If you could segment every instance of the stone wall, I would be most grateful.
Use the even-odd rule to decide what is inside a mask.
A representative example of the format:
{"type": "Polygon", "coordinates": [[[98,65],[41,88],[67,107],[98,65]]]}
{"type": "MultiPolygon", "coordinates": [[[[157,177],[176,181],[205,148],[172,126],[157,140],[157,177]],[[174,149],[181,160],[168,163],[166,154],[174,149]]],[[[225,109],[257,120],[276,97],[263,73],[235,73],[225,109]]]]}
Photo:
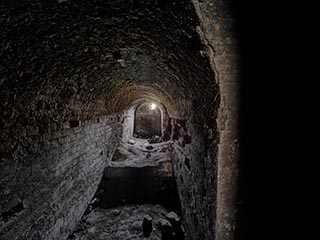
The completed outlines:
{"type": "Polygon", "coordinates": [[[1,161],[0,172],[0,211],[1,215],[0,222],[0,235],[2,240],[31,240],[58,240],[65,239],[80,219],[95,192],[103,174],[107,161],[111,159],[122,130],[121,123],[116,114],[82,122],[78,121],[71,121],[64,124],[65,129],[49,134],[35,135],[29,139],[31,143],[27,149],[27,143],[17,145],[13,155],[13,160],[7,162],[1,161]]]}
{"type": "Polygon", "coordinates": [[[219,85],[220,100],[218,114],[216,118],[219,135],[218,150],[217,199],[216,240],[234,240],[237,226],[236,220],[237,212],[237,191],[239,151],[239,111],[240,93],[239,89],[240,81],[240,62],[239,47],[236,24],[235,7],[236,1],[230,0],[202,0],[204,1],[193,0],[201,23],[198,29],[199,34],[206,46],[208,55],[213,69],[215,73],[215,77],[219,85]]]}
{"type": "Polygon", "coordinates": [[[216,148],[217,135],[213,134],[214,130],[211,126],[207,126],[191,121],[187,121],[185,130],[191,138],[191,143],[184,144],[180,135],[179,140],[174,142],[172,150],[173,164],[174,172],[176,179],[181,202],[184,224],[186,229],[187,239],[192,240],[196,240],[201,239],[206,240],[210,240],[214,239],[215,231],[215,223],[216,217],[215,213],[216,201],[216,181],[217,163],[216,159],[217,147],[216,148]]]}
{"type": "Polygon", "coordinates": [[[134,115],[135,109],[136,108],[132,107],[128,109],[124,111],[123,110],[122,121],[123,128],[122,135],[122,142],[126,143],[133,135],[134,123],[134,115]]]}

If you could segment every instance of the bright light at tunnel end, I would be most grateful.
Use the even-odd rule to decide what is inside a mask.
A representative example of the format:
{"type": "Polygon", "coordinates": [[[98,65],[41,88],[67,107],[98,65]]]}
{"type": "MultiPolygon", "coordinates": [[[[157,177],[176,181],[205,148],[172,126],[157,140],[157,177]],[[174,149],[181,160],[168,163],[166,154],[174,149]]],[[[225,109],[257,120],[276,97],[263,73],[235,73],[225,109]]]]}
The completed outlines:
{"type": "Polygon", "coordinates": [[[153,110],[155,110],[157,106],[155,103],[151,103],[150,105],[150,109],[153,110]]]}

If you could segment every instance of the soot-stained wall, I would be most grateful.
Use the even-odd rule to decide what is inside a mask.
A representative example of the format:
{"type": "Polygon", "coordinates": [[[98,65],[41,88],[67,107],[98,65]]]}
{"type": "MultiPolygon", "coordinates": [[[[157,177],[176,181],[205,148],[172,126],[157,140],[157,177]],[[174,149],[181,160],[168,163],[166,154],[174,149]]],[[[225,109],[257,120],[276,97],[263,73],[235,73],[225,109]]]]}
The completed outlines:
{"type": "Polygon", "coordinates": [[[65,239],[78,222],[95,192],[100,181],[106,164],[112,157],[122,131],[121,123],[117,122],[119,117],[115,114],[82,122],[72,121],[70,129],[70,123],[66,121],[64,130],[42,135],[34,133],[29,129],[20,129],[20,131],[26,131],[29,141],[17,144],[10,158],[5,163],[2,158],[0,169],[0,186],[1,190],[0,203],[1,208],[0,229],[1,240],[44,240],[60,240],[65,239]]]}
{"type": "MultiPolygon", "coordinates": [[[[3,109],[10,105],[15,105],[16,111],[26,116],[35,104],[41,111],[40,117],[51,119],[47,116],[52,114],[57,122],[60,117],[67,117],[76,113],[83,116],[103,113],[118,112],[130,106],[133,101],[146,97],[153,98],[166,105],[168,112],[176,116],[188,116],[194,107],[212,109],[214,103],[206,98],[215,99],[217,92],[217,87],[207,54],[196,30],[200,23],[193,4],[190,0],[172,1],[163,0],[137,1],[70,0],[64,1],[38,0],[1,1],[0,20],[2,30],[0,55],[2,60],[0,67],[1,79],[1,94],[3,98],[3,109]]],[[[6,110],[5,115],[0,118],[1,123],[8,124],[7,119],[15,120],[19,115],[6,110]]]]}
{"type": "Polygon", "coordinates": [[[216,192],[217,152],[217,141],[218,137],[215,125],[202,125],[191,119],[187,119],[185,126],[179,128],[179,139],[175,141],[172,146],[173,166],[180,196],[181,203],[185,226],[187,226],[186,233],[189,240],[206,239],[214,239],[215,235],[215,223],[216,217],[215,213],[216,203],[216,192]]]}
{"type": "MultiPolygon", "coordinates": [[[[64,161],[63,157],[49,165],[47,160],[57,156],[55,150],[60,143],[51,140],[46,143],[49,136],[67,131],[67,139],[75,136],[90,137],[83,132],[73,133],[77,129],[65,130],[63,123],[79,119],[84,123],[127,109],[137,100],[146,99],[162,103],[166,108],[170,117],[187,120],[191,143],[180,149],[176,147],[174,153],[177,164],[189,154],[190,174],[186,168],[176,167],[176,178],[188,179],[187,183],[178,182],[184,208],[186,227],[189,239],[212,239],[214,232],[218,240],[232,240],[234,228],[238,140],[237,136],[238,86],[238,61],[236,37],[233,33],[234,20],[227,0],[181,0],[177,1],[159,0],[142,1],[114,0],[69,0],[63,1],[43,0],[0,1],[1,46],[0,51],[0,107],[1,199],[0,210],[2,215],[0,230],[2,235],[10,238],[15,235],[18,239],[27,234],[26,239],[37,239],[38,235],[58,236],[59,226],[62,226],[62,238],[79,215],[94,188],[87,188],[90,193],[79,205],[80,209],[68,208],[73,200],[70,194],[76,197],[83,191],[74,182],[79,175],[56,174],[53,169],[64,161]],[[51,211],[50,204],[52,191],[60,195],[63,206],[51,211]],[[71,187],[58,190],[49,184],[58,184],[60,180],[62,185],[71,187]],[[43,177],[41,181],[29,176],[35,173],[43,177]],[[185,198],[190,193],[190,205],[185,198]],[[215,177],[217,171],[217,183],[213,184],[215,177]],[[16,212],[16,217],[6,220],[16,212]],[[37,187],[36,183],[43,184],[37,187]]],[[[111,136],[101,136],[106,148],[112,149],[114,138],[119,134],[114,127],[111,136]]],[[[97,174],[87,176],[100,177],[100,164],[86,166],[97,174]]],[[[76,171],[88,170],[82,160],[76,171]]],[[[78,151],[87,154],[86,145],[78,151]]],[[[103,153],[97,162],[107,157],[103,153]]],[[[95,143],[87,140],[89,146],[95,143]]],[[[84,142],[77,140],[80,145],[84,142]]]]}
{"type": "Polygon", "coordinates": [[[216,233],[215,240],[231,240],[236,238],[237,225],[236,221],[237,211],[237,196],[238,186],[237,181],[239,173],[238,166],[240,146],[239,137],[239,115],[240,93],[239,89],[240,81],[240,62],[237,21],[235,14],[237,1],[229,0],[206,0],[200,1],[194,0],[195,5],[201,22],[201,28],[199,28],[199,32],[207,46],[207,51],[210,57],[212,68],[215,73],[216,79],[219,84],[220,99],[218,113],[215,119],[217,124],[217,128],[219,135],[219,139],[216,145],[218,147],[217,156],[217,184],[216,207],[216,224],[215,229],[216,233]]]}

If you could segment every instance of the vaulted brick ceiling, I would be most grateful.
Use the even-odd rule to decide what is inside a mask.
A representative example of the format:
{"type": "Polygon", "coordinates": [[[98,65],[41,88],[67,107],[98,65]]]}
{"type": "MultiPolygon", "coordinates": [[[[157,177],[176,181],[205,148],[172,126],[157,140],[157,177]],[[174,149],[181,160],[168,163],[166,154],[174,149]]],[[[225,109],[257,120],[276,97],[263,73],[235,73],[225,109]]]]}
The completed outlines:
{"type": "Polygon", "coordinates": [[[119,111],[129,106],[137,100],[145,98],[163,103],[171,115],[183,117],[195,110],[200,112],[208,108],[212,108],[217,91],[214,75],[204,50],[204,46],[195,30],[199,23],[191,0],[170,1],[166,0],[137,1],[131,0],[97,0],[87,1],[83,0],[63,1],[40,1],[34,0],[16,4],[14,0],[10,7],[1,5],[0,22],[2,34],[0,54],[1,58],[0,73],[1,97],[1,109],[4,113],[2,123],[18,121],[19,116],[24,115],[26,119],[52,119],[56,121],[73,117],[85,118],[119,111]]]}

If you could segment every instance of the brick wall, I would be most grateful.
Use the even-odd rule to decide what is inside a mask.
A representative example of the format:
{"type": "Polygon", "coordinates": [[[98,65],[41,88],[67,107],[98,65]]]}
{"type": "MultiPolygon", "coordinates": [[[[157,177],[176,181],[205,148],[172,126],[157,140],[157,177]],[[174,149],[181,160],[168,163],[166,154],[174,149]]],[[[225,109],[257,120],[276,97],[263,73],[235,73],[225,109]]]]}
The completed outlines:
{"type": "MultiPolygon", "coordinates": [[[[14,161],[10,161],[7,165],[2,165],[0,169],[0,204],[1,208],[0,231],[1,240],[26,239],[38,240],[42,239],[55,240],[65,239],[80,219],[97,188],[107,161],[111,159],[122,130],[121,122],[116,114],[82,122],[79,122],[80,126],[71,128],[69,121],[64,124],[65,129],[51,134],[38,135],[31,137],[32,147],[26,148],[22,144],[18,144],[14,153],[14,161]]],[[[71,124],[77,125],[77,121],[71,124]]]]}
{"type": "Polygon", "coordinates": [[[122,142],[126,143],[133,135],[134,123],[134,115],[135,109],[136,108],[132,107],[123,112],[122,119],[123,128],[122,137],[122,142]]]}
{"type": "Polygon", "coordinates": [[[208,55],[217,80],[219,84],[220,102],[217,119],[217,125],[220,138],[218,144],[218,152],[217,197],[216,216],[217,214],[215,240],[234,240],[237,227],[236,219],[237,211],[238,172],[239,150],[240,146],[238,129],[239,127],[239,110],[240,92],[239,88],[240,80],[240,58],[237,39],[236,22],[232,1],[214,0],[205,0],[201,1],[193,0],[202,24],[197,30],[206,43],[207,47],[208,55]]]}
{"type": "Polygon", "coordinates": [[[179,144],[179,140],[174,142],[172,150],[173,164],[174,174],[176,178],[179,193],[180,197],[184,223],[188,240],[196,240],[201,239],[206,240],[210,240],[214,239],[215,229],[215,223],[216,217],[215,213],[216,201],[216,182],[217,162],[216,158],[217,147],[215,141],[217,141],[217,136],[208,141],[204,132],[203,125],[191,121],[187,121],[187,128],[188,134],[191,138],[191,143],[184,145],[179,144]]]}

